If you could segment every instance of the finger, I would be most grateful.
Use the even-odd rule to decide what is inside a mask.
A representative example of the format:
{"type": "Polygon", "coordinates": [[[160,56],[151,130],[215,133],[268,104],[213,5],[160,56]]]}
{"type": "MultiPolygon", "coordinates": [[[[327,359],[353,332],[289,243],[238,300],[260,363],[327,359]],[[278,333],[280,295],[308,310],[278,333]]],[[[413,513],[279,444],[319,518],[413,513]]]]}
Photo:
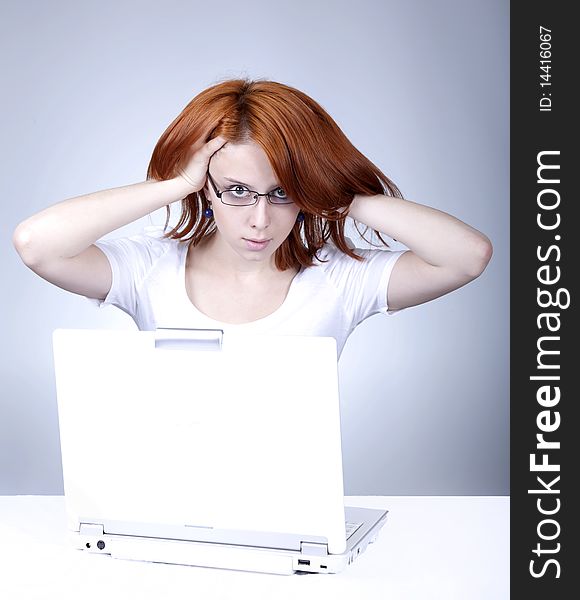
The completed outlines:
{"type": "MultiPolygon", "coordinates": [[[[212,125],[203,131],[196,140],[191,146],[191,148],[194,152],[204,147],[207,142],[208,144],[207,138],[216,127],[212,125]]],[[[216,138],[212,138],[215,140],[216,138]]],[[[212,141],[214,140],[210,140],[210,142],[212,141]]]]}
{"type": "Polygon", "coordinates": [[[226,139],[220,136],[219,136],[206,143],[201,151],[205,159],[208,160],[221,148],[227,143],[226,139]]]}
{"type": "Polygon", "coordinates": [[[221,136],[218,136],[209,141],[206,145],[210,147],[214,151],[218,149],[222,146],[227,142],[226,138],[225,138],[221,136]]]}

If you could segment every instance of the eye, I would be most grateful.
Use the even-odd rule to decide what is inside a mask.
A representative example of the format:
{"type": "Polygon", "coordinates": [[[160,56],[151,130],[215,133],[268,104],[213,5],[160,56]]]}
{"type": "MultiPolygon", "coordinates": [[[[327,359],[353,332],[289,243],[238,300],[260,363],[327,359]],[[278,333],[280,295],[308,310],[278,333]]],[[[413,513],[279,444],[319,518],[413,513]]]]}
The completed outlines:
{"type": "Polygon", "coordinates": [[[277,188],[274,193],[275,193],[277,197],[282,198],[286,198],[287,196],[285,192],[282,188],[277,188]]]}
{"type": "Polygon", "coordinates": [[[236,185],[228,190],[230,192],[235,196],[239,198],[241,198],[245,196],[249,193],[248,189],[240,185],[236,185]]]}

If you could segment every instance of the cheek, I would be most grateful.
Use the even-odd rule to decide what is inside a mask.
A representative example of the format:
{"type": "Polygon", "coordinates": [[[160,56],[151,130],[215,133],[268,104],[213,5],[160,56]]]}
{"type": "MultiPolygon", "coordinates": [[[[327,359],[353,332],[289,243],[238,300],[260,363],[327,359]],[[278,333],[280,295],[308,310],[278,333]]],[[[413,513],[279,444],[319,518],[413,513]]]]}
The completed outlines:
{"type": "Polygon", "coordinates": [[[213,208],[215,222],[223,228],[230,229],[235,226],[239,220],[235,215],[228,211],[224,211],[222,206],[219,206],[216,211],[216,206],[214,202],[213,208]]]}
{"type": "Polygon", "coordinates": [[[298,217],[298,216],[300,213],[300,209],[298,209],[294,211],[290,220],[290,229],[292,229],[295,225],[297,221],[298,217]]]}
{"type": "Polygon", "coordinates": [[[240,227],[239,219],[233,218],[228,216],[228,217],[222,219],[221,223],[222,229],[232,235],[237,237],[241,230],[241,225],[240,227]]]}
{"type": "Polygon", "coordinates": [[[279,231],[284,233],[286,236],[292,229],[296,221],[296,217],[292,215],[287,215],[279,221],[279,231]]]}

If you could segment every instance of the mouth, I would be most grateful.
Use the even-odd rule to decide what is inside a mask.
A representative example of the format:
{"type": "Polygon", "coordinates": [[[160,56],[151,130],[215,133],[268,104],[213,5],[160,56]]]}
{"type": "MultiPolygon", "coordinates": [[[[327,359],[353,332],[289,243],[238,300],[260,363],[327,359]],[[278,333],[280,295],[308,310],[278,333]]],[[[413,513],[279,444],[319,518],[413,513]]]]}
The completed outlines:
{"type": "Polygon", "coordinates": [[[258,240],[246,238],[243,238],[246,243],[247,249],[255,251],[259,251],[265,249],[270,243],[271,239],[264,239],[258,240]]]}

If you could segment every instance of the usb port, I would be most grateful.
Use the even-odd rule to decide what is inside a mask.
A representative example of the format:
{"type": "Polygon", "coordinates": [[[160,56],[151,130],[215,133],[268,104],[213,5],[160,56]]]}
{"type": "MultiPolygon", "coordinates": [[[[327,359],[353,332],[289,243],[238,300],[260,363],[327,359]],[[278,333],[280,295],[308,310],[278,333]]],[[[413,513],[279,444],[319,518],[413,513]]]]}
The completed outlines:
{"type": "Polygon", "coordinates": [[[300,559],[298,559],[298,565],[310,565],[310,560],[300,559]]]}

